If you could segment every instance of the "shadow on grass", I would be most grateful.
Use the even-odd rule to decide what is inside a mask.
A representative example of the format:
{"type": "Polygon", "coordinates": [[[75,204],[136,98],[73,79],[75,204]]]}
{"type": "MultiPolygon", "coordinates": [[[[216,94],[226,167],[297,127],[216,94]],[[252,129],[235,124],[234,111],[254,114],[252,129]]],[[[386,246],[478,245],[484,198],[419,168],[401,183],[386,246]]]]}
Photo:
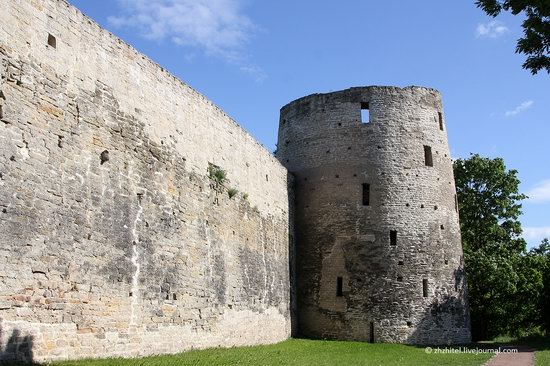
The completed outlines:
{"type": "Polygon", "coordinates": [[[496,340],[481,344],[492,345],[499,345],[505,347],[511,347],[516,346],[522,348],[528,348],[535,351],[550,351],[550,335],[542,336],[544,335],[535,335],[515,339],[507,340],[496,340]]]}

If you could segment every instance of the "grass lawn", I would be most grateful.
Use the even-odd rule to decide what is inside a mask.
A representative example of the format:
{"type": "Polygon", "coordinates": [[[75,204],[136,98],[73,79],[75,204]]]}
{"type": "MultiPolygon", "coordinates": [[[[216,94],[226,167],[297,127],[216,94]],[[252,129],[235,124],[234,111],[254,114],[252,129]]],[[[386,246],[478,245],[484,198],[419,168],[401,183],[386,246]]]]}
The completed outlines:
{"type": "Polygon", "coordinates": [[[224,349],[220,348],[194,351],[168,356],[160,356],[137,359],[121,359],[91,360],[60,362],[51,364],[58,366],[109,366],[114,365],[131,366],[197,365],[213,366],[220,365],[306,365],[318,366],[329,365],[426,365],[443,365],[480,366],[490,358],[493,354],[427,354],[424,347],[418,347],[393,344],[373,344],[358,342],[328,341],[318,340],[291,339],[274,345],[224,349]]]}
{"type": "Polygon", "coordinates": [[[521,345],[526,346],[530,348],[535,350],[536,366],[546,366],[550,365],[550,336],[533,336],[522,338],[517,339],[512,337],[506,336],[501,336],[488,343],[497,344],[502,344],[521,345]]]}
{"type": "Polygon", "coordinates": [[[536,365],[539,366],[546,366],[550,365],[550,350],[546,350],[544,351],[538,351],[535,353],[536,361],[536,365]]]}
{"type": "Polygon", "coordinates": [[[536,336],[532,337],[523,338],[518,340],[519,343],[524,344],[536,350],[535,352],[536,366],[546,366],[550,365],[550,336],[536,336]]]}

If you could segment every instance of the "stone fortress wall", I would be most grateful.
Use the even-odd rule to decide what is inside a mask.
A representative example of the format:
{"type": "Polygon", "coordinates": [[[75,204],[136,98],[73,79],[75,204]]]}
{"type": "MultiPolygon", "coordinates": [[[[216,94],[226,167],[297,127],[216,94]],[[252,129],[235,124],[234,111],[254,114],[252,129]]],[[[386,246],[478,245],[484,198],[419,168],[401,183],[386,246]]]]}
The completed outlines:
{"type": "Polygon", "coordinates": [[[89,357],[135,356],[177,352],[195,348],[273,343],[290,337],[291,330],[313,337],[411,343],[456,343],[470,341],[465,281],[454,183],[440,96],[435,90],[423,88],[366,87],[304,97],[282,108],[276,158],[211,102],[83,15],[64,0],[2,0],[0,8],[0,360],[49,360],[89,357]],[[219,188],[207,170],[215,165],[226,171],[230,182],[219,188]],[[369,109],[370,122],[361,123],[361,109],[369,109]],[[227,188],[235,188],[240,192],[230,199],[227,188]]]}
{"type": "Polygon", "coordinates": [[[0,11],[0,360],[19,359],[51,360],[67,358],[129,356],[176,352],[194,348],[271,343],[287,339],[290,333],[289,229],[288,172],[271,154],[213,103],[99,26],[64,0],[1,0],[0,11]],[[230,181],[225,188],[217,189],[207,170],[211,163],[225,170],[230,181]],[[226,187],[239,189],[239,193],[230,200],[226,187]]]}
{"type": "Polygon", "coordinates": [[[455,186],[440,95],[436,90],[417,87],[398,88],[374,86],[350,89],[332,93],[312,95],[296,100],[281,109],[277,157],[295,176],[296,276],[297,319],[299,332],[305,336],[378,342],[398,342],[420,344],[464,343],[470,341],[469,316],[467,307],[463,260],[455,186]],[[362,118],[362,110],[370,116],[362,118]]]}

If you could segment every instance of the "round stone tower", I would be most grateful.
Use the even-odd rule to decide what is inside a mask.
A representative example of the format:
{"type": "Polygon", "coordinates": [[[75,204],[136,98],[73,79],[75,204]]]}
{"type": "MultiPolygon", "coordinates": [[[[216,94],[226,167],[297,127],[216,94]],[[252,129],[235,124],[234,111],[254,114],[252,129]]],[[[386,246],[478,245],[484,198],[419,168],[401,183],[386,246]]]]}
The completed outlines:
{"type": "Polygon", "coordinates": [[[309,337],[420,344],[464,343],[470,341],[470,330],[463,259],[454,179],[440,94],[434,89],[415,87],[400,88],[371,86],[354,88],[332,93],[311,95],[292,102],[281,109],[277,157],[294,175],[295,217],[294,279],[298,333],[309,337]]]}

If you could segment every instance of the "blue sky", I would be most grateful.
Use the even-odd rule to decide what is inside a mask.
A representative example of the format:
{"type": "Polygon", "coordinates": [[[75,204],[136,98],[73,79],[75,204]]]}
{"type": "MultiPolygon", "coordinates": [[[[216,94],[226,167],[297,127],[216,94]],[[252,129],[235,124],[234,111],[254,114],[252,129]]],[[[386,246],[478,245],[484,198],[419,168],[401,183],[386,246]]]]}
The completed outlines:
{"type": "Polygon", "coordinates": [[[470,1],[424,0],[420,1],[308,0],[294,1],[210,0],[68,0],[86,14],[216,103],[269,149],[274,151],[277,135],[279,109],[288,102],[305,95],[366,85],[423,86],[433,87],[442,92],[452,156],[456,158],[478,153],[483,156],[504,158],[508,168],[519,170],[522,191],[531,197],[524,202],[522,221],[529,246],[537,245],[543,237],[550,237],[550,76],[544,73],[534,76],[520,67],[525,57],[514,53],[516,41],[521,35],[522,16],[502,15],[495,19],[488,17],[470,1]]]}

